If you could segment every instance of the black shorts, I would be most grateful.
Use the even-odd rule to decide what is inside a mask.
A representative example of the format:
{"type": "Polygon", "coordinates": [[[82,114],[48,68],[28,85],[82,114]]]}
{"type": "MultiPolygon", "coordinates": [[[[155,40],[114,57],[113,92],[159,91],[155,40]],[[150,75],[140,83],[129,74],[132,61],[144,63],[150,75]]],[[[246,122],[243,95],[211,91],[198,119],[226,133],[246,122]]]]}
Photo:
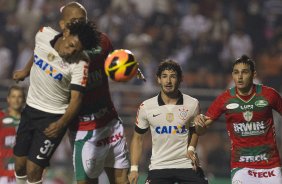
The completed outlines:
{"type": "Polygon", "coordinates": [[[61,131],[59,136],[55,138],[47,138],[43,132],[49,125],[57,120],[62,117],[62,114],[53,114],[41,111],[36,109],[29,106],[26,106],[21,114],[21,118],[18,130],[17,129],[16,143],[14,147],[14,155],[19,156],[27,156],[28,159],[40,166],[44,168],[49,166],[49,161],[57,147],[61,141],[65,133],[67,128],[65,128],[61,131]]]}
{"type": "Polygon", "coordinates": [[[148,176],[146,182],[146,184],[176,184],[174,183],[183,184],[208,184],[208,181],[205,177],[202,169],[200,168],[198,168],[196,172],[192,169],[165,169],[155,170],[151,170],[148,172],[148,176]]]}

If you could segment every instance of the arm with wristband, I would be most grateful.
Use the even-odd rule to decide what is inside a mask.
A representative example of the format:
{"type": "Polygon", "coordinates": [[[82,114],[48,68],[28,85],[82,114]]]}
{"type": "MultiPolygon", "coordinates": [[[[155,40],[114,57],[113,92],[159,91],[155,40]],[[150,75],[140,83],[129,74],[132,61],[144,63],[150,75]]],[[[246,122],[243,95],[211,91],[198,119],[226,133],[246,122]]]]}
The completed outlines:
{"type": "Polygon", "coordinates": [[[141,156],[142,152],[142,148],[143,144],[144,134],[137,133],[136,131],[135,131],[133,136],[130,149],[131,155],[131,162],[130,173],[128,177],[130,183],[137,184],[138,178],[139,177],[138,170],[138,166],[141,156]]]}

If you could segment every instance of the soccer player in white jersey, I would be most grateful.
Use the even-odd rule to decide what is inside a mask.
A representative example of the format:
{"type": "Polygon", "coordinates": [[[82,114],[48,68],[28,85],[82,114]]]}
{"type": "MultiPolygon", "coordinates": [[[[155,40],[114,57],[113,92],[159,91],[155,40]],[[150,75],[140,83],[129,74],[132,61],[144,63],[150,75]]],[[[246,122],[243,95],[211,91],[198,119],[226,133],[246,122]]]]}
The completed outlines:
{"type": "Polygon", "coordinates": [[[44,168],[49,165],[49,161],[65,133],[68,123],[75,117],[79,110],[87,80],[88,68],[88,64],[85,58],[83,50],[87,50],[97,46],[99,42],[99,35],[96,30],[95,25],[91,22],[76,21],[68,25],[66,29],[61,34],[49,27],[44,27],[37,32],[35,39],[35,45],[33,62],[30,74],[30,85],[27,97],[27,105],[23,111],[21,116],[21,120],[17,134],[15,148],[14,146],[16,180],[18,184],[28,183],[37,184],[42,183],[42,175],[44,168]]]}
{"type": "MultiPolygon", "coordinates": [[[[124,184],[128,183],[127,173],[130,166],[128,150],[122,122],[118,115],[112,102],[109,89],[108,78],[105,72],[104,65],[106,57],[113,51],[113,47],[109,37],[104,33],[100,33],[100,39],[99,46],[92,49],[89,53],[90,62],[89,63],[89,79],[87,84],[80,111],[72,126],[70,126],[70,136],[71,144],[73,147],[73,162],[76,180],[78,184],[97,184],[99,178],[99,182],[104,183],[99,175],[105,170],[111,184],[124,184]]],[[[75,20],[80,20],[87,21],[87,13],[84,7],[80,4],[76,2],[72,2],[65,5],[61,10],[61,15],[60,26],[63,31],[67,24],[75,20]]]]}
{"type": "Polygon", "coordinates": [[[173,184],[176,182],[180,183],[199,184],[207,184],[208,182],[205,178],[201,168],[193,169],[193,162],[196,162],[195,148],[198,140],[198,136],[195,133],[193,121],[194,117],[199,114],[199,104],[198,100],[188,95],[181,93],[178,88],[182,80],[182,72],[180,66],[172,60],[165,60],[159,64],[157,75],[157,79],[161,89],[160,93],[156,96],[145,101],[141,104],[137,113],[136,124],[130,150],[131,154],[131,170],[129,176],[130,183],[137,184],[138,176],[138,165],[142,151],[142,146],[144,134],[150,127],[152,138],[152,153],[148,176],[146,183],[155,184],[173,184]]]}

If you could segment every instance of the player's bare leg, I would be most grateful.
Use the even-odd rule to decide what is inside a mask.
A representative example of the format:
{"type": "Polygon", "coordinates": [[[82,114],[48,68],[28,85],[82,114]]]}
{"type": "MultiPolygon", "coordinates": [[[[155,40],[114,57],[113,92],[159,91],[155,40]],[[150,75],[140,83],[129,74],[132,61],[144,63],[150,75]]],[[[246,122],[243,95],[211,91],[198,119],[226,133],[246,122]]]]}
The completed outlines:
{"type": "Polygon", "coordinates": [[[15,159],[15,173],[17,184],[22,184],[26,183],[27,176],[26,167],[27,158],[26,156],[20,157],[16,156],[14,157],[15,159]]]}
{"type": "Polygon", "coordinates": [[[129,184],[128,177],[127,178],[128,173],[128,169],[120,169],[105,167],[107,168],[104,168],[110,182],[110,184],[129,184]]]}
{"type": "Polygon", "coordinates": [[[42,176],[44,168],[43,168],[40,166],[29,160],[27,160],[27,178],[29,183],[33,183],[40,184],[42,183],[42,176]]]}

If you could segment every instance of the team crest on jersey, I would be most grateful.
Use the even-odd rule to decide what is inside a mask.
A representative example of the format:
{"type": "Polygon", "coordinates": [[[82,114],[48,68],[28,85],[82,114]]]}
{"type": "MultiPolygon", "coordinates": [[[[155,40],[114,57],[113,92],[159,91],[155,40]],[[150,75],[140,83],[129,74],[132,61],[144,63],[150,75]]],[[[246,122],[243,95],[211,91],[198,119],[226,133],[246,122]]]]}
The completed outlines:
{"type": "Polygon", "coordinates": [[[268,102],[265,100],[258,100],[255,102],[255,106],[260,107],[264,107],[268,105],[268,102]]]}
{"type": "Polygon", "coordinates": [[[172,113],[167,113],[166,116],[166,120],[171,123],[174,119],[174,114],[172,113]]]}
{"type": "Polygon", "coordinates": [[[179,118],[182,120],[186,120],[188,115],[188,109],[187,109],[184,107],[183,107],[179,109],[179,118]]]}
{"type": "Polygon", "coordinates": [[[86,160],[86,165],[89,170],[94,170],[96,162],[96,159],[92,158],[88,160],[86,160]]]}
{"type": "Polygon", "coordinates": [[[55,59],[55,55],[52,53],[48,53],[47,58],[49,62],[50,60],[50,62],[54,60],[55,59]]]}
{"type": "Polygon", "coordinates": [[[243,116],[244,118],[247,122],[251,121],[251,120],[253,116],[253,112],[251,111],[245,111],[244,113],[243,111],[243,116]]]}
{"type": "Polygon", "coordinates": [[[67,65],[69,64],[63,61],[59,61],[59,66],[63,69],[64,69],[68,68],[69,65],[67,65]]]}

